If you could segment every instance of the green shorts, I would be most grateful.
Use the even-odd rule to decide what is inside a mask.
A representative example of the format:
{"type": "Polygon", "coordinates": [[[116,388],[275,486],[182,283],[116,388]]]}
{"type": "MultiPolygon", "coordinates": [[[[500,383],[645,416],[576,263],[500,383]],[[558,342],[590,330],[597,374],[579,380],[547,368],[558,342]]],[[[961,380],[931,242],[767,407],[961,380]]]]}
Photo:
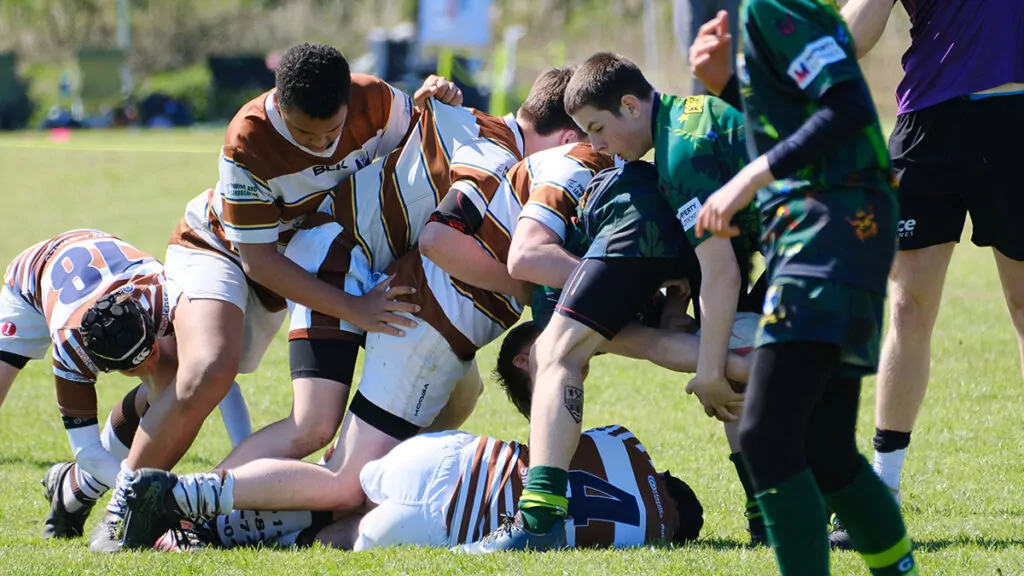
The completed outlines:
{"type": "Polygon", "coordinates": [[[792,277],[775,277],[768,288],[762,317],[756,338],[757,347],[779,342],[808,341],[836,344],[840,347],[841,376],[858,377],[873,374],[878,370],[885,295],[824,279],[792,277]]]}

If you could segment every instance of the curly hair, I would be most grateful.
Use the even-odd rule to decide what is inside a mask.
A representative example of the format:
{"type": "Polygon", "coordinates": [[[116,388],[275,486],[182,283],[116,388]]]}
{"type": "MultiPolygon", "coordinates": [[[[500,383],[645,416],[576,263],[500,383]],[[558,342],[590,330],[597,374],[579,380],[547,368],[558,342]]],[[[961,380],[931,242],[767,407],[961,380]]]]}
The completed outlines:
{"type": "Polygon", "coordinates": [[[288,110],[298,110],[315,119],[325,119],[333,117],[349,100],[351,81],[351,75],[349,65],[343,54],[333,46],[317,43],[302,43],[291,47],[283,54],[275,71],[276,97],[281,108],[288,110]]]}

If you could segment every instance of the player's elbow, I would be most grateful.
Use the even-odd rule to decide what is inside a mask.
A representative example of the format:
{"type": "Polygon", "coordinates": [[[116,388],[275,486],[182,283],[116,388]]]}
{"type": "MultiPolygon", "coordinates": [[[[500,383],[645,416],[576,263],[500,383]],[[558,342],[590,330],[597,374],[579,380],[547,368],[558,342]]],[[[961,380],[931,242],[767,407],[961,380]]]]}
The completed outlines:
{"type": "Polygon", "coordinates": [[[445,234],[449,228],[445,225],[437,222],[428,222],[421,233],[418,241],[421,254],[429,259],[434,260],[440,253],[443,248],[445,234]]]}

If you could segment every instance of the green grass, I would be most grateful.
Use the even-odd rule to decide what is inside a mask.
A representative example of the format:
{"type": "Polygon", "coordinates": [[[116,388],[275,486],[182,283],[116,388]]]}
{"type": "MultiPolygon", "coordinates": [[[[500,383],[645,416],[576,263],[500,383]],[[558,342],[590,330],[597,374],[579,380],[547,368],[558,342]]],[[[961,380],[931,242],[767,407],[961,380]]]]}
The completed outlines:
{"type": "MultiPolygon", "coordinates": [[[[704,416],[697,401],[682,392],[688,377],[625,359],[596,358],[590,380],[585,427],[621,422],[643,440],[660,469],[669,468],[692,484],[706,508],[706,525],[699,543],[685,548],[465,558],[439,550],[393,550],[356,554],[317,549],[294,552],[251,550],[184,555],[137,553],[106,557],[90,554],[84,541],[50,543],[39,536],[47,508],[38,482],[50,463],[70,456],[58,414],[48,362],[32,362],[16,383],[0,413],[0,574],[241,574],[245,573],[334,574],[566,573],[579,574],[773,574],[776,569],[771,551],[746,549],[741,491],[731,466],[721,427],[704,416]]],[[[1018,418],[1024,407],[1016,348],[990,253],[965,245],[956,252],[934,341],[931,391],[915,434],[904,478],[904,508],[923,574],[975,575],[1024,574],[1024,431],[1018,418]]],[[[220,131],[76,133],[68,143],[52,143],[43,134],[0,135],[0,170],[4,210],[0,224],[0,261],[5,263],[28,245],[71,227],[95,227],[114,233],[160,257],[187,200],[216,181],[220,131]]],[[[286,350],[282,339],[273,346],[258,373],[240,378],[256,427],[286,416],[291,405],[286,350]]],[[[528,428],[491,382],[466,430],[511,439],[526,439],[528,428]]],[[[177,470],[207,470],[224,456],[229,446],[222,424],[215,413],[177,470]]],[[[126,378],[105,376],[98,385],[101,410],[111,406],[133,383],[126,378]]],[[[872,431],[873,385],[868,380],[863,394],[859,439],[866,455],[872,431]]],[[[833,571],[838,574],[867,574],[856,554],[833,554],[833,571]]],[[[482,352],[479,365],[487,371],[494,362],[494,345],[482,352]]]]}

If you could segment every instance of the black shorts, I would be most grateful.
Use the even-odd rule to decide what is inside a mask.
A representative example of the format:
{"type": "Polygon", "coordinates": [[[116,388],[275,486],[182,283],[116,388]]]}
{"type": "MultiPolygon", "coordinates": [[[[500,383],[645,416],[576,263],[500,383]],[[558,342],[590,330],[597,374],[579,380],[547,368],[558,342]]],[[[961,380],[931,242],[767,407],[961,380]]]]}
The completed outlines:
{"type": "Polygon", "coordinates": [[[289,352],[290,374],[292,379],[305,378],[318,378],[346,384],[351,386],[360,345],[356,342],[348,339],[317,339],[300,338],[289,340],[289,352]]]}
{"type": "Polygon", "coordinates": [[[1024,227],[1019,223],[1024,211],[1024,184],[1016,173],[1022,152],[1021,136],[1024,132],[1024,94],[991,97],[977,100],[957,98],[921,110],[900,115],[889,141],[890,154],[899,183],[898,195],[900,207],[899,246],[900,250],[911,250],[960,240],[968,212],[973,224],[972,242],[976,245],[995,248],[1011,259],[1024,261],[1024,227]]]}
{"type": "Polygon", "coordinates": [[[586,325],[610,340],[629,323],[636,321],[644,322],[644,315],[652,309],[661,286],[666,280],[682,278],[687,268],[683,259],[673,258],[633,258],[612,257],[608,258],[585,258],[580,261],[567,282],[556,307],[557,313],[586,325]]]}

